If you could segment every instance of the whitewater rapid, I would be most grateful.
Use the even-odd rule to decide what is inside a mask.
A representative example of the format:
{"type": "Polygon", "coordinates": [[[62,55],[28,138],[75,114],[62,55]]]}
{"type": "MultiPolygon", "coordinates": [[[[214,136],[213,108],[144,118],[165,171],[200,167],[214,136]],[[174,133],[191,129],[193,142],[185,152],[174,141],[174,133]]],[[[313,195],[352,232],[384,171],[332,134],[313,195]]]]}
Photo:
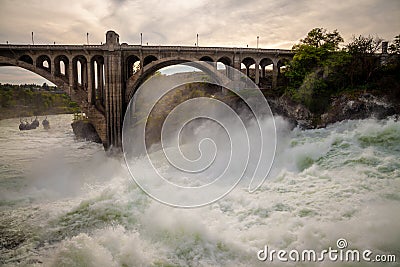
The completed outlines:
{"type": "MultiPolygon", "coordinates": [[[[193,209],[170,208],[150,198],[138,188],[132,180],[123,159],[106,157],[101,145],[75,140],[70,125],[71,115],[49,116],[52,129],[48,131],[41,129],[19,132],[18,119],[0,120],[0,232],[1,250],[0,263],[6,266],[24,265],[51,266],[284,266],[278,262],[260,262],[256,253],[266,245],[275,249],[311,249],[320,250],[334,246],[339,238],[345,238],[352,248],[369,249],[376,253],[399,254],[400,240],[400,123],[392,119],[378,121],[373,119],[341,122],[322,129],[304,131],[299,129],[290,130],[283,119],[276,118],[279,139],[276,158],[270,176],[259,190],[252,194],[247,192],[245,185],[241,184],[221,200],[205,207],[193,209]]],[[[284,263],[289,266],[347,266],[346,264],[328,262],[308,263],[284,263]]],[[[352,263],[348,266],[363,266],[367,263],[352,263]]]]}

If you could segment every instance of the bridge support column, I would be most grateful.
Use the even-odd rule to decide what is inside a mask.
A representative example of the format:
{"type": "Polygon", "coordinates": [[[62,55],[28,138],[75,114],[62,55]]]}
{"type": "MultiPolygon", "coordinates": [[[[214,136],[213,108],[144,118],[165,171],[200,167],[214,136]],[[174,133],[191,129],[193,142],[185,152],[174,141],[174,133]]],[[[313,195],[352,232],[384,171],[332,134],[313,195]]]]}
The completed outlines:
{"type": "Polygon", "coordinates": [[[119,44],[119,35],[112,31],[106,33],[106,44],[108,47],[108,51],[105,56],[105,82],[106,86],[105,91],[105,106],[106,116],[107,138],[107,142],[104,144],[106,148],[112,147],[118,149],[122,149],[122,128],[123,110],[122,111],[123,96],[122,61],[122,55],[119,44]]]}
{"type": "Polygon", "coordinates": [[[261,77],[264,78],[265,78],[265,69],[266,71],[265,66],[261,66],[261,77]]]}
{"type": "Polygon", "coordinates": [[[277,88],[278,72],[278,68],[277,63],[274,63],[273,65],[272,80],[272,89],[276,89],[277,88]]]}
{"type": "Polygon", "coordinates": [[[88,99],[88,103],[93,104],[94,102],[94,95],[93,91],[94,87],[93,83],[94,79],[93,72],[94,71],[92,67],[92,63],[89,61],[87,64],[87,87],[88,99]]]}
{"type": "MultiPolygon", "coordinates": [[[[238,55],[235,54],[233,58],[233,62],[232,67],[237,70],[240,71],[241,71],[241,60],[238,56],[238,55]]],[[[231,74],[230,75],[230,79],[235,80],[237,78],[235,72],[231,74]]]]}
{"type": "Polygon", "coordinates": [[[70,96],[74,88],[74,79],[73,66],[72,61],[70,65],[69,63],[68,73],[69,81],[69,94],[70,96]]]}
{"type": "Polygon", "coordinates": [[[98,63],[97,67],[98,87],[98,98],[103,106],[104,104],[105,97],[104,88],[104,82],[103,78],[104,72],[103,74],[104,64],[102,64],[98,63]]]}
{"type": "Polygon", "coordinates": [[[258,85],[259,83],[260,78],[259,75],[259,65],[256,61],[255,66],[255,84],[258,85]]]}
{"type": "Polygon", "coordinates": [[[81,85],[83,88],[83,89],[87,91],[88,89],[88,74],[87,69],[88,71],[88,64],[86,63],[82,63],[81,61],[81,85]]]}
{"type": "Polygon", "coordinates": [[[52,58],[49,60],[51,61],[50,64],[49,68],[50,66],[50,71],[52,75],[55,75],[56,72],[55,67],[55,62],[54,58],[52,58]]]}

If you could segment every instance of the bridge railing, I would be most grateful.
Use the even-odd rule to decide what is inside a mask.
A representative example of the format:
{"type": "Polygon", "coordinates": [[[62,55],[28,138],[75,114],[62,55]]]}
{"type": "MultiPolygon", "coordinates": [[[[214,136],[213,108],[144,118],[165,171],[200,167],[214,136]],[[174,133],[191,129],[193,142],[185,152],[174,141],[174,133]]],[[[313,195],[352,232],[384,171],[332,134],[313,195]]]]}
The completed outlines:
{"type": "MultiPolygon", "coordinates": [[[[166,46],[158,45],[160,46],[138,45],[133,45],[121,44],[120,49],[124,51],[134,50],[153,51],[157,51],[161,50],[166,51],[182,51],[180,52],[188,51],[197,52],[195,51],[204,52],[223,52],[246,53],[252,53],[285,54],[290,54],[294,53],[291,50],[281,49],[248,48],[232,47],[208,47],[186,46],[166,46]]],[[[42,45],[21,44],[23,45],[13,44],[0,44],[0,49],[25,50],[107,50],[107,46],[103,44],[104,45],[60,45],[56,44],[42,45]]]]}
{"type": "Polygon", "coordinates": [[[124,45],[120,47],[123,50],[151,50],[149,51],[160,50],[185,51],[189,51],[216,52],[214,51],[221,52],[242,52],[267,53],[290,54],[294,53],[290,50],[284,49],[275,49],[253,48],[228,47],[207,47],[185,46],[164,46],[136,45],[124,45]]]}
{"type": "Polygon", "coordinates": [[[31,44],[26,45],[6,44],[0,44],[0,49],[5,49],[26,50],[66,50],[74,50],[91,49],[100,50],[105,46],[101,45],[57,45],[52,44],[46,45],[29,45],[31,44]]]}

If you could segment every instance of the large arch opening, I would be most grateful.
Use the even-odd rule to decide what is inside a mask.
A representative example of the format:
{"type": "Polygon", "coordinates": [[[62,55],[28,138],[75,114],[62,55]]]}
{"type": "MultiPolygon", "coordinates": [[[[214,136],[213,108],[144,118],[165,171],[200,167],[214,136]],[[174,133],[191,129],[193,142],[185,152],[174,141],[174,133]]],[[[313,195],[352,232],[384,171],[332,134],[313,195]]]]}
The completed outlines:
{"type": "Polygon", "coordinates": [[[0,83],[5,84],[17,84],[38,85],[42,85],[45,83],[49,86],[57,86],[54,82],[38,74],[30,70],[20,67],[11,65],[5,66],[1,66],[0,64],[0,83]]]}
{"type": "MultiPolygon", "coordinates": [[[[215,65],[208,62],[194,62],[190,64],[175,65],[180,63],[191,62],[191,60],[179,59],[172,59],[168,60],[162,59],[144,69],[141,74],[143,83],[136,83],[130,96],[126,97],[128,101],[127,117],[135,117],[139,122],[143,115],[142,111],[148,103],[148,94],[153,94],[157,95],[161,93],[154,104],[149,115],[150,119],[145,122],[146,132],[146,145],[150,146],[155,144],[160,141],[161,135],[161,126],[170,112],[172,110],[180,104],[190,99],[199,98],[225,99],[224,97],[232,98],[231,94],[227,95],[222,86],[215,84],[215,80],[224,80],[225,76],[220,74],[220,72],[216,72],[215,65]],[[211,80],[204,79],[203,72],[210,75],[211,80]],[[135,104],[133,110],[129,105],[130,98],[135,104]],[[185,81],[182,85],[178,83],[185,81]],[[165,92],[164,88],[169,89],[165,92]]],[[[191,124],[190,128],[194,129],[195,124],[191,124]]],[[[232,108],[235,107],[232,100],[232,108]]],[[[186,140],[181,141],[186,143],[186,140]]]]}
{"type": "Polygon", "coordinates": [[[190,62],[190,60],[182,59],[171,58],[167,59],[159,60],[162,61],[157,63],[159,64],[148,66],[144,65],[140,76],[134,75],[131,76],[128,80],[126,86],[126,92],[125,99],[128,104],[130,100],[133,96],[138,86],[150,76],[160,69],[173,65],[182,63],[186,62],[190,62]]]}
{"type": "MultiPolygon", "coordinates": [[[[126,86],[125,103],[128,104],[130,100],[134,95],[137,88],[146,80],[152,75],[157,72],[161,69],[174,65],[187,62],[193,62],[193,60],[188,58],[189,59],[182,58],[178,59],[174,57],[169,58],[164,58],[157,61],[157,64],[147,65],[149,66],[144,66],[142,70],[141,75],[134,75],[127,80],[126,86]]],[[[205,64],[198,64],[200,69],[204,68],[205,71],[211,71],[212,68],[215,72],[215,66],[212,64],[207,64],[205,67],[205,64]]],[[[217,74],[215,78],[222,79],[217,74]]]]}
{"type": "Polygon", "coordinates": [[[145,66],[149,64],[154,61],[157,61],[158,60],[157,57],[156,57],[152,55],[148,55],[150,56],[146,56],[143,61],[143,66],[145,66]]]}

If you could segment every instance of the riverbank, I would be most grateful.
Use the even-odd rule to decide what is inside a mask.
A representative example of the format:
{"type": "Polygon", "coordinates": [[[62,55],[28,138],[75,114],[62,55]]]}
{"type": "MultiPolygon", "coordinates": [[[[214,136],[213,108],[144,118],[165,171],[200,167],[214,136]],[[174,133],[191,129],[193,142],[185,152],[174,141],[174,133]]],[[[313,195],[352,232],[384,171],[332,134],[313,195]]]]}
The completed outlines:
{"type": "Polygon", "coordinates": [[[34,109],[33,110],[31,106],[23,106],[19,105],[13,107],[7,108],[0,107],[0,120],[14,118],[31,118],[37,116],[57,115],[62,114],[72,114],[76,111],[75,110],[68,107],[53,107],[48,109],[42,110],[38,110],[34,109]]]}
{"type": "MultiPolygon", "coordinates": [[[[399,94],[393,94],[398,91],[393,89],[389,90],[353,90],[341,92],[329,97],[324,100],[327,104],[324,112],[312,112],[303,104],[295,101],[289,95],[271,91],[263,90],[274,115],[282,116],[292,123],[293,127],[299,126],[304,129],[312,129],[325,127],[330,124],[340,121],[362,119],[373,117],[379,119],[383,119],[389,116],[400,115],[400,99],[399,94]]],[[[0,119],[15,118],[27,118],[36,116],[40,116],[61,114],[70,114],[78,112],[79,108],[76,103],[71,101],[68,95],[56,91],[56,88],[40,87],[36,85],[0,85],[0,119]]],[[[156,110],[160,116],[153,116],[149,123],[149,127],[154,130],[148,140],[155,139],[159,136],[162,119],[169,113],[169,109],[177,104],[191,97],[208,96],[218,97],[222,101],[229,103],[232,107],[236,106],[240,106],[240,100],[230,95],[226,96],[222,94],[218,94],[216,88],[192,88],[184,94],[181,91],[179,94],[167,97],[162,106],[161,110],[156,110]]],[[[86,124],[77,124],[76,127],[72,126],[77,137],[99,142],[99,138],[90,127],[86,124]]]]}
{"type": "Polygon", "coordinates": [[[76,103],[72,101],[68,95],[62,92],[58,91],[56,87],[50,87],[45,84],[41,86],[32,84],[28,85],[22,85],[0,84],[0,120],[3,119],[19,117],[23,118],[36,116],[40,116],[62,114],[71,114],[79,111],[79,107],[76,103]]]}

